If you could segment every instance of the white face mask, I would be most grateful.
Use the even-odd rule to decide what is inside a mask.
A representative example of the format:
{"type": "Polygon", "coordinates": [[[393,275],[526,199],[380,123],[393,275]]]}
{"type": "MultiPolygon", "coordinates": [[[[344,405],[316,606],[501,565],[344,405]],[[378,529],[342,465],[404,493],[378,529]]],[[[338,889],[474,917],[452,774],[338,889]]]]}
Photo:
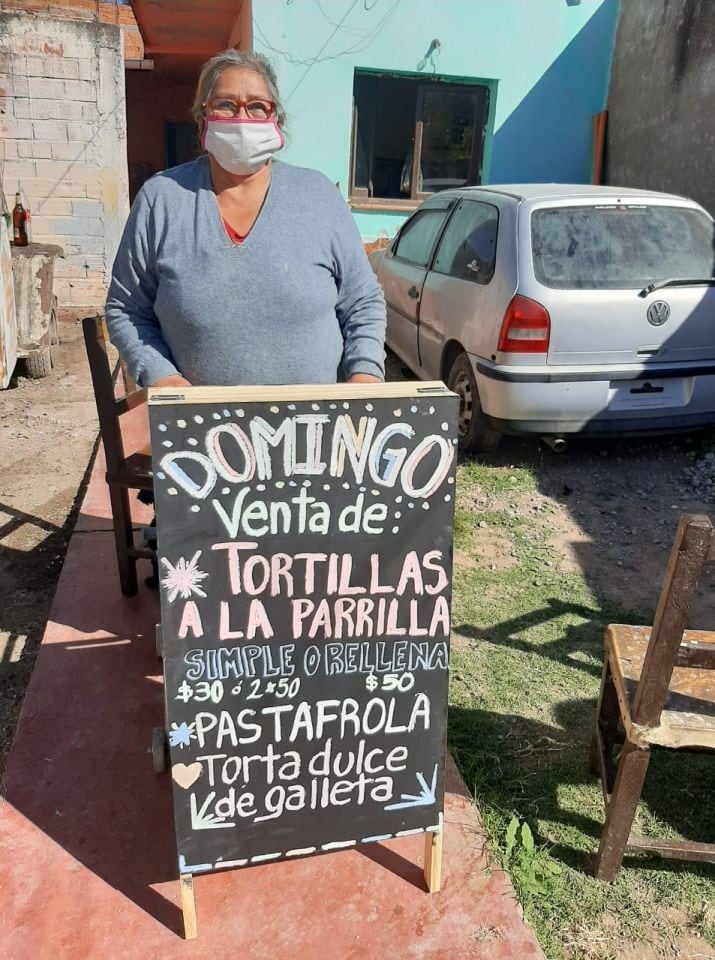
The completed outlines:
{"type": "Polygon", "coordinates": [[[202,137],[202,146],[214,157],[221,167],[232,174],[244,176],[252,174],[261,169],[275,153],[284,146],[285,139],[274,118],[266,120],[240,119],[205,119],[202,137]]]}

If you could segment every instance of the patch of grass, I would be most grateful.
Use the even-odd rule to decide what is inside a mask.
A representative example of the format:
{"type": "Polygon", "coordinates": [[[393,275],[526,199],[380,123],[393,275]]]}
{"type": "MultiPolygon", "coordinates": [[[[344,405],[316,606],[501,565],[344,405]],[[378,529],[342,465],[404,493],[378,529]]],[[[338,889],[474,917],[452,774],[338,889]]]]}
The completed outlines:
{"type": "Polygon", "coordinates": [[[537,487],[533,472],[527,468],[515,466],[505,467],[484,464],[476,460],[467,460],[460,466],[459,475],[460,487],[462,491],[468,491],[477,488],[488,497],[507,495],[515,492],[536,491],[537,487]]]}
{"type": "MultiPolygon", "coordinates": [[[[613,885],[593,879],[591,859],[598,845],[604,814],[600,784],[588,772],[588,746],[602,667],[604,626],[609,622],[641,622],[641,614],[599,602],[580,574],[563,574],[536,518],[525,509],[499,512],[468,505],[487,483],[502,497],[504,478],[492,479],[489,469],[470,463],[459,468],[460,500],[456,523],[456,544],[465,554],[474,551],[482,521],[501,532],[516,563],[495,573],[488,566],[454,567],[453,631],[464,639],[453,647],[448,742],[463,775],[475,797],[496,858],[510,871],[523,906],[549,960],[618,957],[623,940],[651,939],[665,945],[680,931],[695,933],[715,947],[715,866],[629,858],[613,885]],[[534,836],[533,850],[519,845],[512,836],[516,819],[519,838],[525,823],[534,836]]],[[[654,754],[634,827],[639,833],[707,841],[715,838],[715,806],[712,802],[714,757],[666,751],[654,754]]],[[[524,471],[506,471],[520,474],[517,484],[510,484],[511,506],[518,505],[534,487],[524,471]]]]}
{"type": "Polygon", "coordinates": [[[475,519],[472,513],[459,507],[455,510],[454,523],[454,544],[456,549],[468,548],[472,541],[475,524],[475,519]]]}

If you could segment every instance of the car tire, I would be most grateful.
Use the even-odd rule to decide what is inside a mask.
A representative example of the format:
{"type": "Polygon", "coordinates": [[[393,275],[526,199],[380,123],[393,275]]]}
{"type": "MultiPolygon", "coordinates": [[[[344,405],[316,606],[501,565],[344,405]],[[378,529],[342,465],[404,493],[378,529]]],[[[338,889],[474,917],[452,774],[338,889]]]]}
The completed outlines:
{"type": "Polygon", "coordinates": [[[489,425],[482,410],[476,381],[471,363],[466,353],[462,352],[458,355],[449,372],[447,380],[448,387],[459,396],[458,442],[459,450],[464,453],[477,452],[488,452],[494,450],[500,442],[502,434],[489,425]]]}

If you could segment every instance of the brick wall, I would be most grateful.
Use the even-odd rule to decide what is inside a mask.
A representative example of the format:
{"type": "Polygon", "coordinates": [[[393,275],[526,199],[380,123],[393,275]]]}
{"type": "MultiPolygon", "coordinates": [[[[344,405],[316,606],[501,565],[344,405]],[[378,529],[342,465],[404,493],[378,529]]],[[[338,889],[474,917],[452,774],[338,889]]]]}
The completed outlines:
{"type": "Polygon", "coordinates": [[[141,60],[144,55],[143,41],[130,5],[117,3],[112,0],[1,0],[0,9],[7,12],[12,11],[23,12],[32,16],[42,15],[53,19],[87,21],[93,21],[118,25],[122,32],[124,43],[124,56],[126,60],[141,60]]]}
{"type": "MultiPolygon", "coordinates": [[[[103,305],[109,274],[128,209],[123,36],[120,25],[99,22],[96,16],[78,17],[86,3],[86,14],[98,11],[94,0],[76,0],[71,4],[45,3],[38,0],[14,0],[23,11],[0,13],[0,139],[4,140],[4,189],[11,207],[18,180],[22,185],[32,213],[33,240],[61,244],[67,256],[56,264],[55,291],[60,300],[61,316],[69,318],[95,310],[103,305]],[[58,16],[58,9],[66,13],[71,5],[74,17],[58,16]]],[[[13,0],[3,0],[3,11],[13,4],[13,0]]],[[[120,11],[127,9],[110,4],[99,4],[120,11]]]]}

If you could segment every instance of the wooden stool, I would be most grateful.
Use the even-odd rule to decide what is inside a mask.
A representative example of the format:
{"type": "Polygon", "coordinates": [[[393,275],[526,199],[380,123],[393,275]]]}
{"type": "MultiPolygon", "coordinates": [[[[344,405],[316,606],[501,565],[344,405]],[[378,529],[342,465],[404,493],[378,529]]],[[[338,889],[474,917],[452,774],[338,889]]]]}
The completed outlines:
{"type": "Polygon", "coordinates": [[[680,520],[652,628],[617,624],[608,626],[605,636],[605,661],[591,750],[591,767],[601,776],[607,814],[594,870],[597,878],[612,881],[620,869],[624,853],[656,853],[669,858],[715,862],[715,844],[643,838],[630,833],[648,767],[651,746],[675,749],[715,750],[715,632],[685,630],[691,600],[713,543],[713,526],[706,516],[685,515],[680,520]]]}
{"type": "Polygon", "coordinates": [[[84,336],[91,374],[107,468],[106,479],[109,488],[121,589],[124,595],[134,595],[138,588],[136,565],[138,558],[156,562],[155,552],[149,548],[135,545],[128,490],[135,489],[152,491],[151,458],[147,453],[137,453],[125,457],[119,416],[146,402],[146,392],[137,390],[119,398],[115,397],[115,379],[111,371],[102,317],[86,317],[82,322],[84,336]]]}

